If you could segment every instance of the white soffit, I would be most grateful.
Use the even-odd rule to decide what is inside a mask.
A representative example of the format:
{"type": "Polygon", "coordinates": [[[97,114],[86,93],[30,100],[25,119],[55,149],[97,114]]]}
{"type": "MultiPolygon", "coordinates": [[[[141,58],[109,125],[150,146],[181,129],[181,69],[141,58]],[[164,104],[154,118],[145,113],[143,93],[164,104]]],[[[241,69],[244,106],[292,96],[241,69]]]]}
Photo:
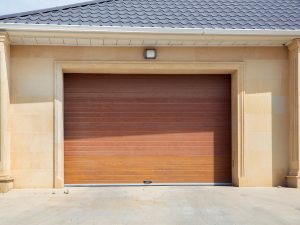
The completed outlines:
{"type": "Polygon", "coordinates": [[[288,37],[276,38],[253,38],[225,37],[221,37],[211,36],[213,37],[202,36],[191,38],[178,37],[174,34],[174,38],[170,37],[158,37],[160,36],[149,38],[133,38],[131,39],[127,37],[123,38],[121,34],[119,39],[116,34],[112,37],[76,37],[76,35],[72,36],[63,37],[51,36],[44,36],[35,35],[31,36],[27,35],[20,35],[10,34],[9,37],[12,45],[50,45],[73,46],[281,46],[285,45],[293,39],[288,37]]]}
{"type": "Polygon", "coordinates": [[[115,27],[94,27],[72,26],[30,25],[12,25],[6,24],[5,28],[1,23],[0,31],[8,33],[12,45],[55,45],[78,46],[281,46],[286,44],[295,38],[300,38],[300,31],[268,30],[248,30],[202,29],[166,28],[137,28],[115,27]]]}
{"type": "Polygon", "coordinates": [[[193,40],[177,39],[162,39],[158,38],[148,39],[135,39],[109,38],[96,38],[56,37],[50,37],[28,36],[19,36],[9,35],[10,40],[12,45],[52,45],[75,46],[283,46],[293,39],[291,38],[287,38],[271,40],[250,40],[252,39],[244,40],[235,39],[229,40],[220,38],[214,39],[204,39],[198,38],[193,40]]]}

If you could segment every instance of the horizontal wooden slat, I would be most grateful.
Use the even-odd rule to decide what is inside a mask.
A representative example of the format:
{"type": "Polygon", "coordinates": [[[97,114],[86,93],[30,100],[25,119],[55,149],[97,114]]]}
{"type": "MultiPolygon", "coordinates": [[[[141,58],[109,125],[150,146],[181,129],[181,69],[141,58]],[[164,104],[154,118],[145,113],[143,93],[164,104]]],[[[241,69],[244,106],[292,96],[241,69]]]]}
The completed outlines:
{"type": "MultiPolygon", "coordinates": [[[[166,140],[158,141],[91,141],[77,141],[79,140],[73,141],[66,141],[64,146],[65,148],[70,147],[99,147],[103,146],[118,147],[130,146],[141,147],[173,147],[187,147],[191,146],[192,147],[211,146],[215,143],[213,137],[211,140],[195,141],[164,141],[166,140]]],[[[221,146],[225,145],[223,144],[228,144],[228,140],[224,140],[224,142],[222,138],[223,143],[221,143],[221,146]]]]}

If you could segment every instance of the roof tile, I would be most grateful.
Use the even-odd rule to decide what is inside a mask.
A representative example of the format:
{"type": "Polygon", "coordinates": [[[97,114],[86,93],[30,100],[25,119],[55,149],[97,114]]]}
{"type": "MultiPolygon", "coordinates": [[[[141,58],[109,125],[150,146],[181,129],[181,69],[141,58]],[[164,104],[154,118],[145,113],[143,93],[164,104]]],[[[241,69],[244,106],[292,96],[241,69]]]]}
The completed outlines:
{"type": "Polygon", "coordinates": [[[37,24],[51,24],[103,26],[147,27],[172,27],[195,28],[215,28],[238,29],[271,29],[294,30],[300,29],[300,0],[96,0],[78,4],[47,9],[4,16],[0,16],[0,23],[37,24]]]}

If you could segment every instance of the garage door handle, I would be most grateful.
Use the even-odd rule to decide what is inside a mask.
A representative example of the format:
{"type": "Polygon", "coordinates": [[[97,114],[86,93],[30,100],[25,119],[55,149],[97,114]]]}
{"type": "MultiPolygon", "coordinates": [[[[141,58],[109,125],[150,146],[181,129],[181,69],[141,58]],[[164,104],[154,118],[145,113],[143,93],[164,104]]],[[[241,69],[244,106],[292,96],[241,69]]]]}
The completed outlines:
{"type": "Polygon", "coordinates": [[[152,184],[152,181],[150,180],[144,180],[143,183],[146,184],[152,184]]]}

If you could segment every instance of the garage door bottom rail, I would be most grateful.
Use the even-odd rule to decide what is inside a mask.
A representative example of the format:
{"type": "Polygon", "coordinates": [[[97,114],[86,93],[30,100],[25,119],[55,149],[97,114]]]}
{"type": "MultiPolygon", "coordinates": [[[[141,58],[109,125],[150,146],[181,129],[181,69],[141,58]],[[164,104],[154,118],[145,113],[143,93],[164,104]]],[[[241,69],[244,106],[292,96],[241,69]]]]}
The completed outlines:
{"type": "Polygon", "coordinates": [[[232,183],[123,183],[121,184],[66,184],[63,186],[68,187],[107,187],[112,186],[110,187],[119,186],[160,186],[232,186],[232,183]]]}

